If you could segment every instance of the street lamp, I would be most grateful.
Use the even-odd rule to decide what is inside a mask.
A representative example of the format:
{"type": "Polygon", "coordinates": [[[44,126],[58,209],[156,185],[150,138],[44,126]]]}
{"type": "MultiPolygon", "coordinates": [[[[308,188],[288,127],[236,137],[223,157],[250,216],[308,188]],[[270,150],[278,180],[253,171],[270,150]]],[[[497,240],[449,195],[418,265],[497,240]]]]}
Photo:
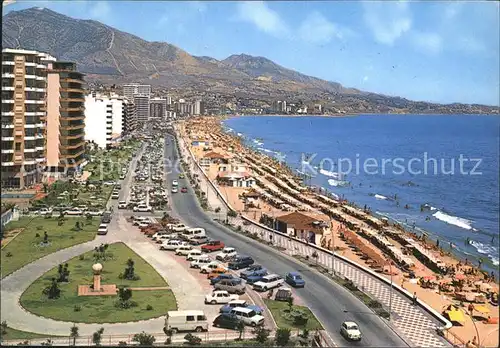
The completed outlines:
{"type": "Polygon", "coordinates": [[[388,320],[391,321],[392,313],[392,307],[393,289],[393,278],[392,265],[392,261],[390,261],[390,291],[389,312],[389,316],[388,320]]]}

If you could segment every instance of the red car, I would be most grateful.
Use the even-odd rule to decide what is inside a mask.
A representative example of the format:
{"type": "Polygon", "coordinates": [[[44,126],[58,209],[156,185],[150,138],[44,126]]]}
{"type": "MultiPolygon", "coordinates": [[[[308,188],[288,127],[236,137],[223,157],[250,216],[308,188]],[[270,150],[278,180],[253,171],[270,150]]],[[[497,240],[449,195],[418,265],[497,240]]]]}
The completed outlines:
{"type": "Polygon", "coordinates": [[[186,193],[187,192],[187,188],[185,187],[184,186],[181,190],[182,193],[186,193]]]}
{"type": "Polygon", "coordinates": [[[225,244],[223,242],[219,241],[211,241],[206,244],[201,246],[202,253],[203,252],[212,252],[216,251],[221,250],[225,247],[225,244]]]}

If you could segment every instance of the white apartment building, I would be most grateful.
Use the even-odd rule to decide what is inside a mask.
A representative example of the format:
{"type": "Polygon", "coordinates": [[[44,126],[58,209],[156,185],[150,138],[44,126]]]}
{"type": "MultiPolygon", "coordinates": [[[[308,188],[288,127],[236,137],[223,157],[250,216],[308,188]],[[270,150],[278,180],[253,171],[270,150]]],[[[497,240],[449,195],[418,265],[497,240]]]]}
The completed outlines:
{"type": "Polygon", "coordinates": [[[123,130],[123,121],[125,117],[125,113],[127,112],[125,102],[126,104],[125,98],[116,94],[112,94],[110,99],[112,104],[112,116],[113,120],[112,125],[112,130],[113,136],[118,136],[122,134],[123,130]]]}
{"type": "Polygon", "coordinates": [[[96,142],[99,148],[105,149],[111,144],[112,140],[113,118],[113,107],[111,99],[105,96],[96,95],[96,98],[90,94],[85,97],[85,140],[96,142]]]}
{"type": "Polygon", "coordinates": [[[133,84],[127,84],[123,86],[123,93],[124,97],[128,99],[130,101],[134,101],[134,96],[135,94],[146,95],[150,97],[151,93],[151,85],[143,85],[135,83],[133,84]]]}

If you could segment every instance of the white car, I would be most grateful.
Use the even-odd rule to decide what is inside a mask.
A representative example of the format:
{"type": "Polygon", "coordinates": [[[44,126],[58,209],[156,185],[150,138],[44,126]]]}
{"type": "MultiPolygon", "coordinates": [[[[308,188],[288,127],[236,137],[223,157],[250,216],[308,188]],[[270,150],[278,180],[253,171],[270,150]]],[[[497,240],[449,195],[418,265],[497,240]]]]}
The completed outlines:
{"type": "Polygon", "coordinates": [[[221,267],[223,267],[221,263],[217,261],[211,261],[211,262],[205,265],[200,267],[200,272],[203,273],[207,274],[211,272],[215,269],[221,267]]]}
{"type": "Polygon", "coordinates": [[[147,217],[140,216],[138,217],[134,217],[133,224],[134,225],[139,225],[139,223],[144,222],[148,222],[149,220],[148,221],[147,217]]]}
{"type": "Polygon", "coordinates": [[[189,229],[189,227],[183,224],[168,224],[167,227],[168,228],[172,231],[175,232],[183,232],[188,229],[189,229]]]}
{"type": "Polygon", "coordinates": [[[175,250],[175,254],[178,255],[186,256],[187,255],[193,250],[193,247],[190,245],[183,245],[181,246],[175,250]]]}
{"type": "Polygon", "coordinates": [[[239,300],[239,295],[231,294],[230,294],[226,291],[213,291],[213,292],[205,296],[205,303],[208,304],[226,304],[231,301],[235,300],[239,300]]]}
{"type": "Polygon", "coordinates": [[[41,215],[48,215],[52,214],[53,210],[52,208],[41,208],[38,213],[41,215]]]}
{"type": "Polygon", "coordinates": [[[280,286],[284,284],[284,279],[278,275],[274,274],[270,274],[260,278],[262,279],[253,284],[253,289],[255,290],[262,291],[266,291],[280,286]]]}
{"type": "Polygon", "coordinates": [[[139,205],[133,208],[134,213],[135,212],[151,212],[152,210],[153,209],[149,206],[143,205],[139,205]]]}
{"type": "Polygon", "coordinates": [[[150,225],[150,222],[146,221],[141,221],[136,225],[140,228],[147,227],[150,225]]]}
{"type": "Polygon", "coordinates": [[[64,213],[67,215],[81,215],[83,214],[83,210],[76,208],[71,208],[73,209],[66,210],[64,213]]]}
{"type": "Polygon", "coordinates": [[[157,237],[156,242],[157,243],[159,244],[164,242],[167,241],[167,242],[172,239],[173,239],[170,235],[166,234],[164,234],[157,237]]]}
{"type": "Polygon", "coordinates": [[[188,261],[192,261],[196,259],[198,257],[202,256],[202,251],[199,249],[192,249],[186,256],[186,260],[188,261]]]}
{"type": "Polygon", "coordinates": [[[118,204],[118,209],[127,209],[127,202],[125,201],[120,201],[118,204]]]}
{"type": "Polygon", "coordinates": [[[178,188],[177,187],[173,187],[171,191],[173,193],[178,193],[178,188]]]}
{"type": "Polygon", "coordinates": [[[187,243],[179,240],[169,240],[167,241],[163,241],[161,247],[160,245],[160,250],[175,250],[184,245],[187,245],[187,243]]]}
{"type": "Polygon", "coordinates": [[[108,225],[106,224],[100,224],[97,232],[98,235],[106,235],[108,231],[108,225]]]}
{"type": "Polygon", "coordinates": [[[222,249],[222,251],[218,254],[216,255],[216,259],[221,261],[225,261],[230,259],[236,256],[237,254],[236,250],[234,248],[230,247],[226,247],[222,249]]]}
{"type": "Polygon", "coordinates": [[[157,241],[161,236],[166,235],[168,234],[165,232],[157,232],[150,238],[154,241],[157,241]]]}
{"type": "Polygon", "coordinates": [[[361,340],[362,336],[361,331],[360,333],[359,327],[355,322],[349,321],[345,321],[347,322],[342,323],[341,327],[340,332],[343,336],[349,340],[355,340],[357,341],[361,340]]]}
{"type": "Polygon", "coordinates": [[[97,216],[102,216],[104,212],[101,210],[90,210],[85,213],[86,215],[97,216]]]}
{"type": "Polygon", "coordinates": [[[264,322],[264,317],[261,315],[257,314],[257,312],[250,308],[236,307],[231,310],[230,314],[235,316],[237,319],[241,320],[244,324],[249,325],[255,327],[263,324],[264,322]]]}
{"type": "Polygon", "coordinates": [[[178,181],[177,180],[173,180],[172,182],[172,186],[178,186],[178,181]]]}
{"type": "Polygon", "coordinates": [[[190,267],[193,268],[199,269],[199,268],[212,262],[210,258],[208,256],[204,255],[202,255],[191,262],[190,267]]]}

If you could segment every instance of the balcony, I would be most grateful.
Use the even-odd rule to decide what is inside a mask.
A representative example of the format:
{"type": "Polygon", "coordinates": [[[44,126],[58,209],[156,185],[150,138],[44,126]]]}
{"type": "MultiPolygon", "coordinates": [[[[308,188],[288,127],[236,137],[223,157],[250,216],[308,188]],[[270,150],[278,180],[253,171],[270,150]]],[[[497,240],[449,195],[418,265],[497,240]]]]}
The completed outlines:
{"type": "Polygon", "coordinates": [[[81,107],[60,106],[60,112],[66,112],[79,111],[84,112],[85,110],[85,108],[81,106],[81,107]]]}
{"type": "Polygon", "coordinates": [[[14,73],[2,73],[2,78],[13,78],[15,77],[14,73]]]}
{"type": "Polygon", "coordinates": [[[45,104],[45,100],[39,100],[29,99],[24,101],[26,105],[27,104],[45,104]]]}
{"type": "Polygon", "coordinates": [[[85,102],[85,98],[83,96],[81,97],[76,97],[60,98],[60,101],[63,102],[72,102],[83,103],[85,102]]]}
{"type": "Polygon", "coordinates": [[[6,154],[12,154],[14,153],[14,149],[12,148],[10,149],[1,149],[1,153],[6,154]]]}
{"type": "Polygon", "coordinates": [[[1,90],[4,91],[14,91],[14,86],[2,86],[1,90]]]}
{"type": "Polygon", "coordinates": [[[34,160],[38,163],[42,163],[46,161],[46,158],[44,157],[40,157],[42,158],[37,158],[34,160]]]}
{"type": "Polygon", "coordinates": [[[6,60],[4,61],[2,61],[2,65],[15,65],[15,62],[14,61],[6,60]]]}
{"type": "Polygon", "coordinates": [[[65,127],[66,130],[70,130],[83,129],[85,126],[85,124],[80,124],[82,125],[71,126],[65,127]]]}
{"type": "Polygon", "coordinates": [[[66,78],[61,81],[61,82],[74,83],[82,85],[86,82],[85,81],[77,79],[70,78],[66,78]]]}
{"type": "Polygon", "coordinates": [[[61,116],[60,119],[64,121],[71,121],[84,120],[85,118],[85,116],[83,115],[79,115],[77,116],[61,116]]]}
{"type": "Polygon", "coordinates": [[[14,141],[14,137],[12,136],[1,136],[1,140],[4,141],[14,141]]]}

